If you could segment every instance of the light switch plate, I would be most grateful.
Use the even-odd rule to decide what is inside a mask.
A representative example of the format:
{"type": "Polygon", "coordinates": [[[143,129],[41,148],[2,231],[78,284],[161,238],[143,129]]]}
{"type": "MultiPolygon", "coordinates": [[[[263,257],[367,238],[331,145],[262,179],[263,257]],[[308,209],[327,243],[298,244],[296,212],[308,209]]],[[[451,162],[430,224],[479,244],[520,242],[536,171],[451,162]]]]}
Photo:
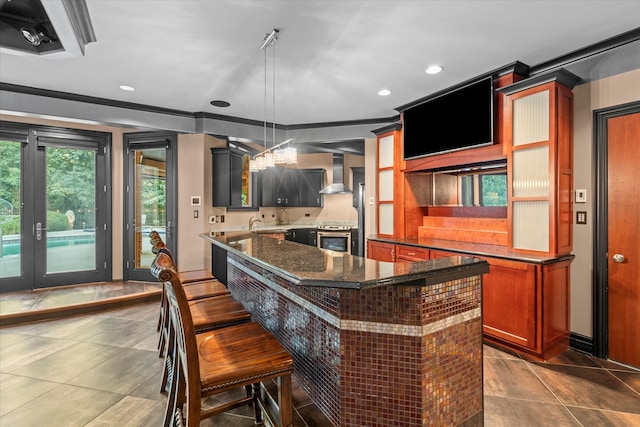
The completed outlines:
{"type": "Polygon", "coordinates": [[[587,190],[585,189],[577,189],[579,190],[575,190],[575,202],[578,203],[586,203],[587,199],[587,190]]]}
{"type": "Polygon", "coordinates": [[[576,224],[587,224],[587,212],[585,211],[577,211],[576,214],[576,224]]]}

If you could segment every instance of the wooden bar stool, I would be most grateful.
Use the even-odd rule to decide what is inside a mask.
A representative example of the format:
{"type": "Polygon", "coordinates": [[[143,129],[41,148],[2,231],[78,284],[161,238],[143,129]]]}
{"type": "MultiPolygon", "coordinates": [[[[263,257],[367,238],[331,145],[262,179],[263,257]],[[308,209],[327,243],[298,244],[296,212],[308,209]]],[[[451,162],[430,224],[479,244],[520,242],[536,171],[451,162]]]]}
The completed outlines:
{"type": "MultiPolygon", "coordinates": [[[[199,270],[182,272],[178,277],[182,277],[186,280],[185,291],[189,300],[194,300],[220,296],[230,294],[226,286],[213,277],[209,272],[204,269],[202,274],[199,270]]],[[[163,285],[161,297],[160,309],[157,326],[157,331],[160,332],[158,344],[159,356],[162,357],[165,353],[166,340],[169,329],[168,307],[166,301],[166,293],[163,285]]],[[[174,259],[171,253],[164,245],[164,243],[156,231],[151,231],[150,236],[153,247],[153,251],[156,255],[155,264],[160,254],[164,254],[162,258],[164,264],[176,269],[174,259]]]]}
{"type": "Polygon", "coordinates": [[[292,427],[291,376],[293,368],[293,358],[271,334],[256,322],[250,322],[202,333],[196,334],[192,313],[181,283],[174,269],[164,268],[153,271],[157,278],[165,283],[173,332],[172,336],[175,341],[171,384],[168,398],[164,426],[198,426],[201,420],[246,404],[254,404],[256,425],[262,425],[263,414],[273,426],[292,427]],[[251,385],[251,392],[249,396],[223,403],[211,408],[202,409],[202,399],[206,397],[251,385]],[[261,387],[260,382],[274,380],[277,385],[277,398],[270,395],[265,387],[261,387]]]}
{"type": "MultiPolygon", "coordinates": [[[[225,292],[215,296],[206,298],[197,298],[187,302],[188,303],[196,333],[217,329],[250,321],[251,316],[241,303],[234,299],[225,288],[225,292]]],[[[170,379],[170,370],[172,366],[173,348],[174,339],[172,335],[171,319],[168,313],[168,303],[166,302],[167,284],[163,283],[163,290],[164,306],[163,323],[160,330],[159,345],[159,357],[165,357],[165,361],[160,390],[164,392],[170,379]]],[[[164,268],[174,268],[173,262],[169,255],[161,251],[154,260],[151,267],[151,272],[155,275],[164,268]]],[[[205,282],[198,282],[184,287],[183,290],[196,286],[202,286],[205,282]]]]}

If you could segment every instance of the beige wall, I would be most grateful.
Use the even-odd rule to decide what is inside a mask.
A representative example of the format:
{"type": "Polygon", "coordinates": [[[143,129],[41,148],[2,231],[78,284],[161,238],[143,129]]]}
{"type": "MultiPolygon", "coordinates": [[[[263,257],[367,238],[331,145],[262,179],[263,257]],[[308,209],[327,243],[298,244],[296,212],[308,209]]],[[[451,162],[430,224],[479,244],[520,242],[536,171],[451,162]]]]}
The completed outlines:
{"type": "Polygon", "coordinates": [[[593,251],[594,241],[592,220],[595,216],[595,207],[593,203],[594,180],[593,135],[593,111],[599,109],[623,104],[640,100],[640,69],[577,86],[573,89],[574,97],[574,189],[587,189],[587,204],[574,204],[574,211],[587,211],[588,225],[574,225],[574,240],[573,245],[575,257],[571,270],[571,331],[589,337],[593,337],[592,318],[592,295],[593,251]]]}

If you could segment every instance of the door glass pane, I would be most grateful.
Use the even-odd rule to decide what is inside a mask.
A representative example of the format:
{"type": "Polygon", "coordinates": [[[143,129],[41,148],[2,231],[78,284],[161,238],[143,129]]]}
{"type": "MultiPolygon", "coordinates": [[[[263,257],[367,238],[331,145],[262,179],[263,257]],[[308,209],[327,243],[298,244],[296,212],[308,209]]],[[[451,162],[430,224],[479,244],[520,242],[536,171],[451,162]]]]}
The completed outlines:
{"type": "Polygon", "coordinates": [[[134,242],[134,253],[135,269],[148,269],[154,257],[149,239],[149,233],[153,230],[158,231],[164,243],[168,244],[166,233],[166,213],[165,209],[166,193],[166,152],[164,148],[155,148],[135,151],[134,201],[134,227],[135,231],[134,242]]]}
{"type": "Polygon", "coordinates": [[[21,143],[17,142],[0,140],[0,277],[19,277],[21,273],[21,250],[22,244],[20,230],[21,182],[21,168],[20,164],[21,152],[21,143]]]}
{"type": "Polygon", "coordinates": [[[36,240],[40,240],[39,236],[46,235],[46,273],[53,273],[96,270],[95,219],[95,170],[96,162],[94,150],[47,147],[46,155],[46,230],[39,231],[36,223],[36,240]]]}

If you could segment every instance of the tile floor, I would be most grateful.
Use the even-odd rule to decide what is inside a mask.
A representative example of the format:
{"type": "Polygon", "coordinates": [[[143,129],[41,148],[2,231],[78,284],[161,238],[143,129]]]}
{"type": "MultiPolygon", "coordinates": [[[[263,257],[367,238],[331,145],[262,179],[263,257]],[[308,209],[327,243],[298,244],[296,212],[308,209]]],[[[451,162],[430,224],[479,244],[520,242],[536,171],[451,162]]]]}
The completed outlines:
{"type": "MultiPolygon", "coordinates": [[[[161,426],[166,397],[158,391],[162,361],[157,356],[157,303],[147,303],[130,307],[59,319],[0,328],[0,426],[161,426]]],[[[588,356],[571,350],[546,363],[533,362],[485,345],[484,352],[484,366],[485,426],[640,426],[640,371],[588,356]]],[[[306,427],[331,425],[294,381],[295,426],[306,427]]],[[[206,421],[201,424],[229,427],[253,425],[250,410],[242,408],[206,421]]],[[[10,299],[16,300],[16,294],[0,294],[0,318],[10,299]]],[[[19,299],[24,307],[35,307],[26,302],[35,293],[24,293],[19,299]]],[[[62,293],[54,298],[62,305],[62,293]]],[[[103,291],[110,296],[115,292],[103,291]]]]}

